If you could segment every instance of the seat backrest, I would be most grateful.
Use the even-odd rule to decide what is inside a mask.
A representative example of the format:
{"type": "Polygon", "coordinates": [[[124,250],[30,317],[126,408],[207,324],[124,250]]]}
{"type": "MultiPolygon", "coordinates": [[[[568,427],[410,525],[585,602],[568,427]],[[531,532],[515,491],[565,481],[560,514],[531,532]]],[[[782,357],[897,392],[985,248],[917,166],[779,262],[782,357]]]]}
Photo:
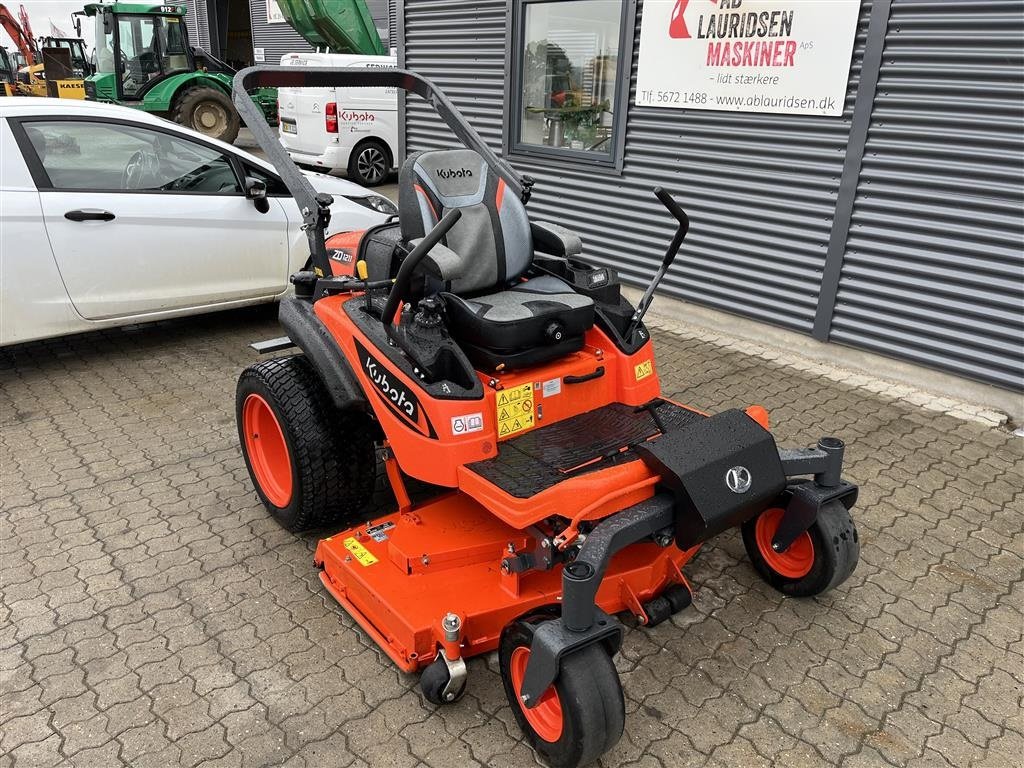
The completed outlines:
{"type": "Polygon", "coordinates": [[[514,193],[509,192],[503,179],[491,170],[477,152],[467,149],[424,151],[411,155],[402,166],[399,177],[399,204],[402,235],[406,241],[424,236],[448,210],[459,208],[463,215],[447,235],[444,244],[462,258],[463,264],[460,277],[452,281],[451,292],[461,294],[504,285],[521,275],[532,264],[533,250],[529,222],[524,205],[514,193]]]}

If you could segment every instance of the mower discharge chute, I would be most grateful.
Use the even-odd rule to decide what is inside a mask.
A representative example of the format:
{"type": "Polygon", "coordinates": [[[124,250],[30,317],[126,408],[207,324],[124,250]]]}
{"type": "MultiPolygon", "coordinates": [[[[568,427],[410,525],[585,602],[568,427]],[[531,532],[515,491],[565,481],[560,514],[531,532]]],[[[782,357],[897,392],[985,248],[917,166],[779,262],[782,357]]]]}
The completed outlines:
{"type": "MultiPolygon", "coordinates": [[[[324,526],[338,531],[320,541],[314,558],[325,587],[404,672],[422,670],[421,687],[429,702],[455,702],[466,688],[466,658],[497,649],[503,683],[515,717],[538,753],[553,766],[591,763],[616,743],[624,727],[624,699],[613,661],[624,631],[615,614],[627,611],[651,627],[691,604],[691,590],[681,570],[706,539],[737,526],[756,569],[772,586],[795,597],[819,594],[845,581],[856,565],[859,547],[850,513],[858,488],[842,479],[843,443],[829,436],[808,450],[779,450],[760,406],[708,415],[662,396],[644,312],[685,238],[689,219],[666,191],[654,192],[679,224],[654,280],[636,309],[622,295],[615,271],[586,262],[580,237],[556,224],[529,220],[524,206],[532,183],[494,153],[431,82],[408,71],[261,67],[242,71],[235,79],[235,103],[300,205],[309,239],[312,269],[294,274],[295,297],[283,300],[279,317],[288,337],[253,346],[264,352],[298,346],[303,354],[259,362],[243,372],[236,392],[239,432],[247,465],[261,499],[275,518],[290,530],[324,526]],[[245,91],[260,86],[398,87],[429,101],[465,147],[411,154],[400,171],[400,216],[367,231],[324,237],[331,199],[314,191],[264,124],[245,91]],[[394,512],[369,521],[361,519],[381,460],[397,500],[394,512]],[[407,477],[427,490],[410,499],[407,477]]],[[[250,196],[260,197],[259,183],[251,179],[250,196]]]]}

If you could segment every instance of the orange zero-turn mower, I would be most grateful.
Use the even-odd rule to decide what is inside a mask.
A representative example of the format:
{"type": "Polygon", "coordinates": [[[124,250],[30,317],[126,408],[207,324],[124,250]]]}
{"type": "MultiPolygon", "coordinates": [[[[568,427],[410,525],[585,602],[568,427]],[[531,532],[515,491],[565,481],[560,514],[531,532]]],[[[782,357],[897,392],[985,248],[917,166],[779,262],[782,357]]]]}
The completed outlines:
{"type": "MultiPolygon", "coordinates": [[[[666,191],[654,192],[679,224],[658,272],[635,309],[623,296],[614,270],[587,263],[579,236],[555,224],[529,220],[525,206],[532,183],[496,155],[432,82],[405,70],[262,67],[241,71],[235,81],[235,104],[303,210],[311,254],[310,269],[292,276],[296,296],[282,300],[279,318],[288,336],[253,346],[264,352],[298,347],[303,353],[255,363],[241,374],[237,391],[238,424],[245,460],[260,497],[276,520],[291,530],[315,527],[338,531],[320,540],[314,557],[325,587],[402,671],[422,671],[422,694],[435,705],[456,702],[465,690],[468,657],[497,650],[504,687],[516,719],[536,751],[552,766],[576,766],[594,761],[617,742],[624,728],[624,697],[613,661],[624,632],[616,613],[629,612],[650,627],[690,605],[692,592],[681,570],[706,539],[738,526],[755,568],[771,585],[791,596],[813,596],[844,582],[857,564],[859,545],[850,513],[858,488],[842,479],[843,442],[830,436],[801,451],[776,448],[763,407],[709,415],[661,396],[652,344],[642,319],[656,286],[676,256],[688,229],[688,217],[666,191]],[[257,86],[398,87],[431,103],[465,147],[412,154],[400,169],[399,215],[364,232],[324,237],[330,197],[316,193],[292,163],[245,92],[257,86]],[[395,511],[367,522],[359,516],[372,495],[378,460],[382,460],[397,502],[395,511]],[[407,478],[420,490],[411,501],[407,478]]],[[[258,207],[267,190],[252,178],[245,186],[258,207]]]]}

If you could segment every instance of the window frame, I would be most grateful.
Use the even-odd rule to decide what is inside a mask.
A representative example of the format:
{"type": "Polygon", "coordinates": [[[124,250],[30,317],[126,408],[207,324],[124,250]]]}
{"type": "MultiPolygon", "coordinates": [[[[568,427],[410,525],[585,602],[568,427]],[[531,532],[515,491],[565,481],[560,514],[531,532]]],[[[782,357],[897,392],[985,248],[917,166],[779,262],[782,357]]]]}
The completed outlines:
{"type": "Polygon", "coordinates": [[[619,50],[616,65],[616,84],[613,108],[613,121],[610,151],[606,154],[573,149],[566,147],[552,147],[522,142],[520,137],[521,125],[524,33],[527,8],[532,5],[572,1],[568,0],[507,0],[506,21],[506,38],[512,42],[506,54],[505,73],[505,117],[503,121],[503,153],[507,158],[531,161],[544,160],[577,167],[588,167],[598,171],[622,173],[625,139],[634,50],[636,11],[636,0],[621,0],[619,50]]]}
{"type": "Polygon", "coordinates": [[[37,190],[41,192],[54,192],[66,194],[83,193],[161,195],[190,195],[224,197],[245,197],[245,178],[242,164],[248,162],[235,154],[215,145],[158,125],[107,117],[84,115],[37,114],[28,116],[10,117],[8,123],[37,190]],[[109,124],[161,133],[180,140],[194,143],[225,157],[232,168],[239,191],[227,192],[211,192],[200,190],[169,190],[117,189],[98,187],[67,189],[54,186],[24,127],[34,123],[92,123],[109,124]]]}

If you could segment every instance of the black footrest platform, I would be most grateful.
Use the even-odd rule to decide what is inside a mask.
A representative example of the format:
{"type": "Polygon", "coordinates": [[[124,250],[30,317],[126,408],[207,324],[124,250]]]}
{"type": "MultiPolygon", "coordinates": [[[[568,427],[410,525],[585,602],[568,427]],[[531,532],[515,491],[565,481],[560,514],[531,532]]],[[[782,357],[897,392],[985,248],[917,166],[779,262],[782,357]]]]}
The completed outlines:
{"type": "Polygon", "coordinates": [[[660,400],[641,408],[614,403],[529,432],[500,443],[498,457],[468,465],[469,469],[513,496],[520,498],[529,498],[569,478],[606,468],[614,464],[637,459],[633,447],[660,433],[662,427],[669,432],[703,420],[705,416],[674,404],[660,400]]]}

